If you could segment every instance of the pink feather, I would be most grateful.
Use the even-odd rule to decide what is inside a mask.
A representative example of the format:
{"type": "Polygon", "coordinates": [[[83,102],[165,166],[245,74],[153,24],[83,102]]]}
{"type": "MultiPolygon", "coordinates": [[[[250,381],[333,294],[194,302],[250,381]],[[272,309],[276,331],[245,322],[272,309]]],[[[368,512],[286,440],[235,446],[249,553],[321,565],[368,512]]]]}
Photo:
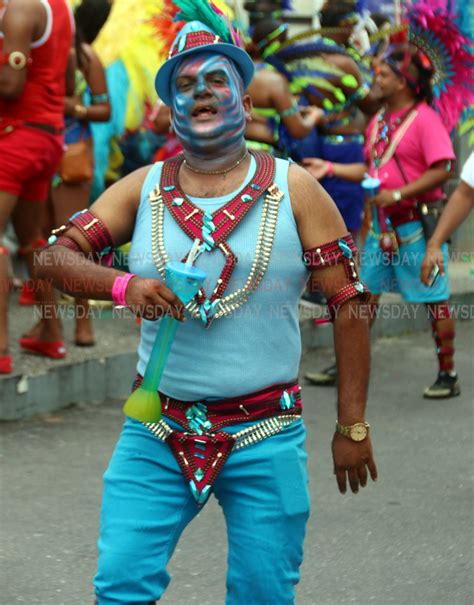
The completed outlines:
{"type": "Polygon", "coordinates": [[[412,43],[423,50],[429,57],[435,69],[434,82],[435,100],[434,104],[446,127],[450,131],[456,126],[464,109],[474,103],[474,89],[472,76],[474,67],[473,44],[458,28],[455,21],[457,15],[449,9],[446,0],[419,0],[406,5],[405,13],[410,25],[411,34],[410,38],[412,43]]]}

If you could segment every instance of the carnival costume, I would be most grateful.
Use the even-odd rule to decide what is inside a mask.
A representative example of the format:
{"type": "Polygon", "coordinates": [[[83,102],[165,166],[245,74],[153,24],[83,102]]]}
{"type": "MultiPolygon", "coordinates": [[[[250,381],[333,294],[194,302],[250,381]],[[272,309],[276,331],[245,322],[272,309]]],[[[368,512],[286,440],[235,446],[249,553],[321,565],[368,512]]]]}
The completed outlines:
{"type": "MultiPolygon", "coordinates": [[[[236,191],[222,197],[196,198],[184,194],[177,176],[185,159],[182,155],[154,165],[146,176],[136,217],[129,259],[130,270],[141,277],[163,280],[168,262],[187,258],[193,241],[200,243],[196,266],[209,277],[197,295],[186,305],[188,320],[177,329],[160,384],[163,413],[161,421],[145,424],[128,417],[105,475],[96,593],[99,605],[152,602],[161,597],[170,580],[166,567],[182,531],[214,492],[226,516],[229,544],[227,604],[284,605],[294,603],[294,586],[298,582],[309,503],[300,389],[297,378],[301,349],[297,304],[311,270],[343,264],[347,280],[329,302],[331,316],[349,300],[367,295],[367,290],[359,280],[354,259],[355,247],[350,235],[303,253],[293,214],[288,187],[288,163],[261,152],[252,152],[246,177],[236,191]]],[[[176,1],[186,22],[156,78],[158,96],[171,104],[171,75],[183,59],[204,51],[229,58],[238,71],[245,89],[253,75],[253,64],[222,17],[208,3],[176,1]]],[[[82,211],[51,236],[50,245],[63,245],[80,252],[79,246],[67,235],[70,224],[79,229],[103,263],[114,245],[106,227],[92,212],[82,211]]],[[[136,387],[140,385],[160,321],[142,320],[136,387]]],[[[121,277],[117,301],[123,303],[127,277],[121,277]]]]}
{"type": "MultiPolygon", "coordinates": [[[[326,115],[326,128],[324,133],[315,131],[301,141],[286,140],[290,156],[298,162],[307,157],[317,157],[333,163],[356,163],[364,161],[363,148],[363,135],[355,133],[347,134],[332,133],[339,127],[348,125],[356,118],[358,110],[357,103],[361,102],[368,94],[372,84],[373,74],[369,66],[355,49],[344,47],[323,35],[331,30],[323,28],[299,34],[282,43],[270,43],[264,52],[265,60],[289,79],[291,92],[301,98],[301,105],[308,103],[308,98],[322,107],[326,115]],[[362,86],[353,75],[345,72],[323,57],[332,54],[344,55],[353,59],[357,64],[363,78],[362,86]],[[342,112],[350,112],[342,118],[337,117],[342,112]]],[[[354,233],[358,231],[362,222],[364,200],[361,185],[328,174],[320,183],[334,200],[348,227],[354,233]]],[[[358,22],[356,13],[350,24],[355,26],[358,22]]]]}
{"type": "MultiPolygon", "coordinates": [[[[449,167],[455,156],[448,133],[454,128],[465,105],[472,103],[474,94],[466,73],[474,64],[468,49],[470,43],[454,25],[454,15],[439,9],[431,3],[419,2],[409,9],[409,43],[421,62],[433,68],[434,110],[422,101],[388,116],[383,108],[373,119],[367,128],[366,155],[370,175],[380,179],[382,188],[396,191],[416,180],[433,165],[443,161],[449,167]]],[[[436,216],[442,209],[444,197],[442,190],[438,187],[413,199],[402,199],[386,208],[374,209],[373,221],[362,253],[361,273],[374,295],[397,289],[407,302],[426,303],[436,345],[440,371],[437,383],[425,391],[425,397],[445,397],[459,394],[453,362],[455,332],[439,329],[438,322],[451,317],[449,304],[445,303],[449,297],[449,286],[447,270],[432,286],[425,286],[420,279],[421,263],[426,251],[426,241],[431,236],[430,217],[436,216]],[[386,241],[391,242],[387,251],[386,241]]],[[[417,83],[409,70],[412,55],[406,49],[401,65],[392,62],[391,55],[398,46],[390,46],[384,59],[394,72],[405,79],[416,90],[417,83]]],[[[447,243],[442,248],[446,270],[448,259],[447,243]]],[[[397,35],[395,42],[400,43],[404,39],[397,35]]]]}

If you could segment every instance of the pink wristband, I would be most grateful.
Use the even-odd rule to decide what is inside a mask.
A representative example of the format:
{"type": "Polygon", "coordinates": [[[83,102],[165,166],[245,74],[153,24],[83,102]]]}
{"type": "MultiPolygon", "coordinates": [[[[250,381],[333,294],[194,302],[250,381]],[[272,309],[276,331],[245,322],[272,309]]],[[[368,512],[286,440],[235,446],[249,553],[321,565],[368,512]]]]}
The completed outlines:
{"type": "Polygon", "coordinates": [[[127,306],[125,296],[128,284],[136,275],[129,273],[124,274],[115,278],[112,288],[112,299],[116,306],[127,306]]]}
{"type": "Polygon", "coordinates": [[[333,177],[334,175],[334,166],[332,162],[328,161],[326,161],[327,170],[326,175],[328,177],[333,177]]]}

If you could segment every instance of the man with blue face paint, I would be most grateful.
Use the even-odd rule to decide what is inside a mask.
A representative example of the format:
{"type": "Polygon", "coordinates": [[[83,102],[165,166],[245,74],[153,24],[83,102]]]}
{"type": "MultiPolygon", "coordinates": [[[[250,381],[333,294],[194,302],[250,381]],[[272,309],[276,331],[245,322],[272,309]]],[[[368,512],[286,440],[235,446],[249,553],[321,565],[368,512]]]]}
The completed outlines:
{"type": "Polygon", "coordinates": [[[247,115],[251,108],[248,96],[242,104],[243,88],[242,79],[232,61],[224,56],[207,52],[200,52],[191,55],[178,64],[173,73],[172,89],[173,97],[172,104],[172,125],[185,150],[206,160],[212,150],[220,155],[224,149],[241,155],[246,152],[243,140],[247,115]],[[201,99],[198,103],[195,99],[201,99]]]}
{"type": "Polygon", "coordinates": [[[175,40],[168,59],[158,72],[156,84],[159,97],[171,107],[173,126],[185,152],[179,156],[133,173],[106,191],[90,210],[72,218],[43,254],[40,271],[61,289],[74,282],[76,296],[109,298],[143,316],[136,386],[140,384],[163,313],[181,320],[159,385],[164,414],[158,423],[142,423],[128,417],[105,475],[95,592],[98,605],[149,605],[160,599],[170,582],[167,566],[182,532],[213,493],[226,517],[229,547],[226,605],[289,605],[294,604],[309,506],[301,395],[297,380],[301,344],[298,322],[298,301],[307,280],[322,287],[329,300],[340,370],[338,420],[332,444],[335,476],[341,493],[345,493],[348,481],[354,494],[377,474],[364,414],[369,366],[368,314],[359,312],[367,291],[359,280],[354,259],[355,247],[333,202],[306,170],[260,152],[247,152],[243,135],[252,104],[244,92],[253,74],[253,63],[216,16],[216,23],[188,22],[175,40]],[[167,262],[187,258],[194,239],[200,244],[195,265],[208,275],[199,293],[185,306],[162,282],[167,262]],[[132,239],[128,274],[94,264],[83,256],[132,239]]]}

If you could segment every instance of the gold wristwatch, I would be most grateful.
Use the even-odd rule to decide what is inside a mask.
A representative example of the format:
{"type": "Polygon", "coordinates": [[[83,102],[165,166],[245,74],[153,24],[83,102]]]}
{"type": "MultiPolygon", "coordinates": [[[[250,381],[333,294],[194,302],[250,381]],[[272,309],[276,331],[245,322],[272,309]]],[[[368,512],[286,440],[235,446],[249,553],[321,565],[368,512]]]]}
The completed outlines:
{"type": "Polygon", "coordinates": [[[336,422],[336,432],[338,432],[344,436],[356,442],[363,441],[368,435],[370,426],[369,423],[364,421],[364,422],[357,423],[349,426],[342,425],[338,422],[336,422]]]}

